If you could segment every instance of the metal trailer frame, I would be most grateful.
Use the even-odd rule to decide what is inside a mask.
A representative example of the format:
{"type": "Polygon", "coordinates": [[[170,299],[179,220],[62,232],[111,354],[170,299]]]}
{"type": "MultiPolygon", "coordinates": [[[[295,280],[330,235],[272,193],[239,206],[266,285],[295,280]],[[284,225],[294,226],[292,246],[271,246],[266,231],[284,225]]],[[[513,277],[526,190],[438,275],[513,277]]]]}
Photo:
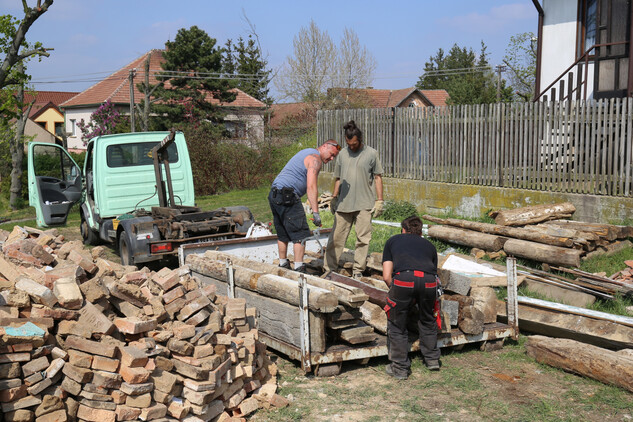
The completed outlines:
{"type": "MultiPolygon", "coordinates": [[[[310,352],[310,337],[308,303],[308,291],[305,278],[301,277],[298,284],[300,301],[299,308],[301,335],[301,341],[300,348],[275,338],[271,335],[260,331],[258,336],[262,342],[272,349],[282,353],[293,359],[301,362],[302,368],[306,374],[314,369],[318,376],[321,365],[338,365],[338,370],[330,371],[329,375],[337,375],[343,361],[362,360],[366,363],[371,357],[388,356],[387,335],[377,334],[378,338],[370,344],[351,345],[345,344],[336,344],[328,346],[324,352],[310,352]]],[[[510,337],[516,341],[519,335],[518,316],[517,271],[516,257],[508,256],[506,261],[507,273],[507,300],[506,304],[507,318],[508,324],[498,323],[485,324],[483,332],[479,334],[466,334],[455,328],[449,333],[438,333],[438,344],[439,348],[464,345],[471,343],[497,341],[510,337]]],[[[234,297],[233,267],[230,258],[226,263],[228,276],[227,293],[228,297],[234,297]]],[[[410,348],[411,352],[419,350],[419,340],[411,341],[410,348]]],[[[182,248],[195,246],[183,245],[178,253],[181,258],[181,265],[185,263],[182,248]]],[[[234,242],[229,241],[217,242],[225,244],[234,242]]],[[[196,251],[191,253],[201,252],[198,247],[196,251]]],[[[258,244],[265,239],[258,239],[258,244]]],[[[205,244],[206,248],[211,244],[205,244]]]]}

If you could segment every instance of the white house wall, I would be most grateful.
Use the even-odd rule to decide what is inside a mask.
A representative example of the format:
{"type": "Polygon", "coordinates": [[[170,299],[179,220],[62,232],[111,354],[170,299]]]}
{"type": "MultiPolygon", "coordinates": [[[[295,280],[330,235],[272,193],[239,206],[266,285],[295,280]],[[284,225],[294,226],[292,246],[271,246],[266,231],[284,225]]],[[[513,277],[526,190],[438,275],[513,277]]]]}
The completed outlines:
{"type": "MultiPolygon", "coordinates": [[[[68,148],[76,150],[85,150],[86,148],[81,132],[77,124],[83,119],[86,123],[90,121],[91,115],[98,107],[90,107],[92,108],[70,109],[66,109],[64,113],[65,115],[65,120],[66,130],[70,132],[72,127],[71,120],[75,119],[75,134],[68,136],[68,148]]],[[[85,140],[87,143],[88,139],[85,140]]]]}
{"type": "MultiPolygon", "coordinates": [[[[544,15],[542,39],[541,91],[558,79],[565,70],[574,63],[576,51],[578,4],[578,0],[544,0],[542,4],[544,11],[544,15]]],[[[593,64],[590,64],[588,75],[587,98],[592,98],[593,88],[593,64]]],[[[553,86],[559,91],[559,81],[553,86]]]]}

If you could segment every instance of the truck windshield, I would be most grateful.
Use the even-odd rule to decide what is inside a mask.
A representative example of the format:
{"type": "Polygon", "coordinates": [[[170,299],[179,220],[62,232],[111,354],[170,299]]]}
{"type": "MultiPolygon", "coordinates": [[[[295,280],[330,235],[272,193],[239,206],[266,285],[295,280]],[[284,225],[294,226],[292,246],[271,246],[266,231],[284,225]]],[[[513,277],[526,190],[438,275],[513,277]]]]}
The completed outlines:
{"type": "MultiPolygon", "coordinates": [[[[142,142],[140,143],[119,144],[107,146],[106,151],[107,165],[111,168],[146,165],[153,165],[153,160],[151,156],[151,150],[158,144],[155,142],[142,142]]],[[[178,162],[178,152],[175,142],[167,148],[169,164],[178,162]]]]}

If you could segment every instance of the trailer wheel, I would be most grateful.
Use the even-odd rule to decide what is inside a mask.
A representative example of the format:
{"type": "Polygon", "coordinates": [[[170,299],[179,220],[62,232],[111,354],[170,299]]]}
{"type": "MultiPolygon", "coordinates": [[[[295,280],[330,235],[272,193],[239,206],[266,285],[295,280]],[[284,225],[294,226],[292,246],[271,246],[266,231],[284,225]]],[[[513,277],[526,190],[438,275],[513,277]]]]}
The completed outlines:
{"type": "Polygon", "coordinates": [[[97,245],[99,242],[99,238],[95,232],[89,227],[87,222],[82,212],[81,217],[80,230],[83,241],[84,244],[89,245],[97,245]]]}
{"type": "Polygon", "coordinates": [[[120,235],[119,242],[119,252],[121,259],[122,265],[134,265],[134,259],[131,252],[128,242],[127,233],[123,230],[120,235]]]}

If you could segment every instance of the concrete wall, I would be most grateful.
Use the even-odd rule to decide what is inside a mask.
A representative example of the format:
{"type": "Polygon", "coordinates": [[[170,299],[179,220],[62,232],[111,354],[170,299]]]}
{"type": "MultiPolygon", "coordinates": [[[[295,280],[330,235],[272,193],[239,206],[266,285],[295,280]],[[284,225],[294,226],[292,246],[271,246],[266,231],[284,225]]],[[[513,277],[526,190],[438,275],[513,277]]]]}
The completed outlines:
{"type": "MultiPolygon", "coordinates": [[[[507,209],[534,205],[567,202],[573,203],[577,209],[572,219],[580,221],[620,224],[628,220],[633,222],[633,198],[611,197],[513,189],[482,186],[442,183],[390,178],[383,178],[385,200],[407,201],[415,205],[420,213],[439,214],[450,212],[458,216],[476,218],[483,216],[490,210],[507,209]]],[[[319,177],[319,192],[332,192],[334,181],[332,173],[322,172],[319,177]]]]}

